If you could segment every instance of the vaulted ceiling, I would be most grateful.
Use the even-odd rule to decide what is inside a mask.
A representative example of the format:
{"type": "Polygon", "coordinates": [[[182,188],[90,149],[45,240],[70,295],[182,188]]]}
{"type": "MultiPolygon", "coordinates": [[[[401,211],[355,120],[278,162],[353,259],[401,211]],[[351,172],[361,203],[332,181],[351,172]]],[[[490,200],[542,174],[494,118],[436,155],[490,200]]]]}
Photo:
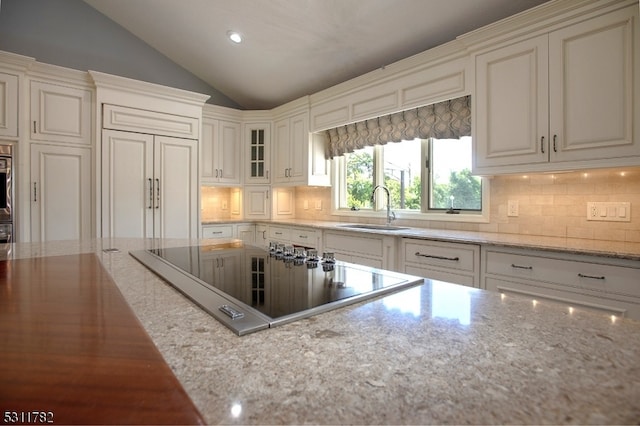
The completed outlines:
{"type": "Polygon", "coordinates": [[[459,35],[540,4],[548,0],[180,0],[85,0],[89,5],[119,24],[157,50],[247,109],[269,109],[305,95],[313,93],[452,40],[459,35]],[[237,31],[244,36],[242,44],[232,43],[227,36],[228,31],[237,31]]]}

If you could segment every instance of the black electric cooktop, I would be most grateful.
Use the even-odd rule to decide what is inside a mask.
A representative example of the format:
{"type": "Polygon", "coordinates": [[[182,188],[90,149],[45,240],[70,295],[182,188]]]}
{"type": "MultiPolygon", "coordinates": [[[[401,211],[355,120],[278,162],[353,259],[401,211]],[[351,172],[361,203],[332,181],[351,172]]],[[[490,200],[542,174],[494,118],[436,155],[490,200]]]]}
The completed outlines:
{"type": "Polygon", "coordinates": [[[248,245],[238,242],[211,245],[163,248],[131,252],[134,257],[239,335],[245,334],[310,316],[393,291],[424,283],[422,278],[329,259],[311,258],[299,253],[295,255],[248,245]]]}

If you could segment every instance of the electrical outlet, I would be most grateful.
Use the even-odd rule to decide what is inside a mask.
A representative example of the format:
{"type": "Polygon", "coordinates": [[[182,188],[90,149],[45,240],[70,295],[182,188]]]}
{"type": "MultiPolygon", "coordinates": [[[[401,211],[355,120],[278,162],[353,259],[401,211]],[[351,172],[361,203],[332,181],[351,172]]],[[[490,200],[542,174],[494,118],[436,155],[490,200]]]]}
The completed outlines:
{"type": "Polygon", "coordinates": [[[606,221],[629,222],[631,221],[631,202],[587,202],[587,221],[606,221]]]}
{"type": "Polygon", "coordinates": [[[512,217],[518,217],[519,215],[519,204],[518,200],[508,200],[507,211],[507,216],[512,217]]]}

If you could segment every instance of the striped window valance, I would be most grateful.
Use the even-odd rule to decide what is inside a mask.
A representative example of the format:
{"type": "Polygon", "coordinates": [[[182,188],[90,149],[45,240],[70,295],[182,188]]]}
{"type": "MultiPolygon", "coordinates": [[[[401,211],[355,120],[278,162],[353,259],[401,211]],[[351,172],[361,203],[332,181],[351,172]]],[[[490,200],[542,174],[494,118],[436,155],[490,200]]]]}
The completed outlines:
{"type": "Polygon", "coordinates": [[[326,157],[330,159],[369,146],[385,144],[389,142],[397,142],[419,138],[457,139],[463,136],[471,136],[471,101],[470,96],[462,97],[412,109],[334,128],[326,131],[328,140],[326,157]]]}

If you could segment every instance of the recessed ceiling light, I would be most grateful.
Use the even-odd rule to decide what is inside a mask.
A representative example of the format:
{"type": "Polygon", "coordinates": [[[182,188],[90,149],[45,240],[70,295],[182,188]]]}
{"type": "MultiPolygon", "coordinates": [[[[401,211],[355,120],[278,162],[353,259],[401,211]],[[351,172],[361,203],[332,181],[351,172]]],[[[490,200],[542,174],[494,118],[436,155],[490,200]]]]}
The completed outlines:
{"type": "Polygon", "coordinates": [[[241,43],[243,39],[240,33],[233,31],[229,31],[228,30],[227,35],[231,41],[232,41],[235,43],[241,43]]]}

